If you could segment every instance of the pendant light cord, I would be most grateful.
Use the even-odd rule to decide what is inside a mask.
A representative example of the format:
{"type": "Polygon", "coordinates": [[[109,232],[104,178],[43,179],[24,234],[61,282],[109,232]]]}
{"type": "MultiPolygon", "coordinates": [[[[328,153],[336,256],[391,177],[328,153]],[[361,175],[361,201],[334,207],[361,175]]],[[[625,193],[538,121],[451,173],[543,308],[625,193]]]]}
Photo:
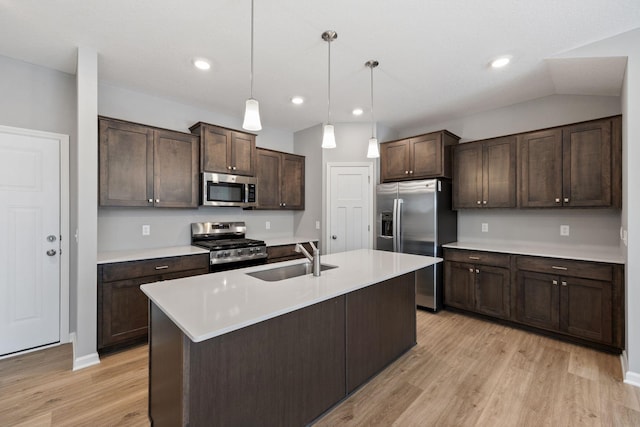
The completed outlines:
{"type": "Polygon", "coordinates": [[[371,112],[372,132],[372,138],[375,138],[375,128],[374,111],[374,107],[373,86],[373,70],[374,66],[370,67],[371,73],[371,112]]]}
{"type": "Polygon", "coordinates": [[[330,110],[331,102],[330,104],[331,90],[331,75],[330,77],[331,69],[331,39],[329,39],[328,42],[328,117],[327,124],[331,123],[330,122],[330,110]]]}
{"type": "Polygon", "coordinates": [[[251,0],[251,43],[250,41],[251,48],[250,81],[250,98],[253,99],[253,85],[254,63],[254,0],[251,0]]]}

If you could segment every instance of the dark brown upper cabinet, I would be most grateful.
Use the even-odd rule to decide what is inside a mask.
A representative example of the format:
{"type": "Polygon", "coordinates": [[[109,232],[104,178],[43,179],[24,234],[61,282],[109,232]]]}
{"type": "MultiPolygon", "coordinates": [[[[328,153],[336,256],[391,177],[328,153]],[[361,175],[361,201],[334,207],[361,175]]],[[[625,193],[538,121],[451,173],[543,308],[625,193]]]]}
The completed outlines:
{"type": "Polygon", "coordinates": [[[453,209],[478,208],[516,208],[516,136],[511,136],[483,141],[477,141],[458,145],[454,147],[453,174],[453,209]]]}
{"type": "Polygon", "coordinates": [[[621,116],[597,120],[518,135],[519,195],[519,206],[527,208],[532,207],[621,207],[621,116]]]}
{"type": "Polygon", "coordinates": [[[451,146],[458,143],[459,137],[445,130],[417,136],[400,140],[382,143],[380,147],[381,182],[388,182],[417,179],[442,177],[451,178],[451,146]]]}
{"type": "Polygon", "coordinates": [[[305,157],[297,155],[261,148],[257,148],[257,209],[294,210],[304,210],[305,206],[305,157]]]}
{"type": "Polygon", "coordinates": [[[163,207],[198,207],[198,154],[199,138],[194,135],[151,127],[115,119],[99,117],[99,206],[140,207],[144,206],[163,207]]]}
{"type": "Polygon", "coordinates": [[[200,137],[200,172],[221,173],[250,176],[255,176],[256,150],[255,135],[205,123],[199,122],[190,127],[190,131],[200,137]]]}

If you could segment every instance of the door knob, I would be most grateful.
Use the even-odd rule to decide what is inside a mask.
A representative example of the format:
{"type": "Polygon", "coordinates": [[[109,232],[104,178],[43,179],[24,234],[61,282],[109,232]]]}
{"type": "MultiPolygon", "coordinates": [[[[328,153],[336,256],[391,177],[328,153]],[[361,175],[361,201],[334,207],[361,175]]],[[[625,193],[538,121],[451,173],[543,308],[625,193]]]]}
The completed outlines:
{"type": "Polygon", "coordinates": [[[54,249],[50,249],[45,253],[49,256],[53,256],[56,255],[57,251],[54,249]]]}
{"type": "Polygon", "coordinates": [[[332,235],[332,239],[335,240],[337,239],[337,235],[332,235]]]}
{"type": "Polygon", "coordinates": [[[52,242],[56,241],[57,237],[54,235],[48,235],[46,239],[48,240],[46,241],[52,242]]]}

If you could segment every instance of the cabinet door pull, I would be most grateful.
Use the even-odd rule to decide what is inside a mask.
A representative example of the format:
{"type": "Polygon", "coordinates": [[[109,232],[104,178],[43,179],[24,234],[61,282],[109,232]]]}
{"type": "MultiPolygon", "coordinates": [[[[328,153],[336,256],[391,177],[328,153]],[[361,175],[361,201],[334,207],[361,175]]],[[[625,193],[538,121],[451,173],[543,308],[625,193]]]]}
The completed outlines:
{"type": "Polygon", "coordinates": [[[557,280],[553,280],[552,283],[554,285],[558,285],[558,281],[557,280]]]}
{"type": "Polygon", "coordinates": [[[232,166],[227,166],[227,169],[230,170],[232,169],[232,166]]]}
{"type": "Polygon", "coordinates": [[[483,202],[483,205],[486,205],[487,203],[487,202],[485,199],[483,202]]]}
{"type": "Polygon", "coordinates": [[[480,205],[481,203],[480,199],[479,201],[478,199],[477,204],[480,205]]]}
{"type": "Polygon", "coordinates": [[[474,271],[474,269],[473,268],[469,268],[469,272],[473,273],[474,271]]]}
{"type": "Polygon", "coordinates": [[[469,259],[476,260],[480,260],[480,257],[476,256],[469,256],[469,259]]]}
{"type": "Polygon", "coordinates": [[[551,268],[556,270],[560,270],[565,271],[569,269],[567,267],[557,266],[552,266],[551,268]]]}
{"type": "Polygon", "coordinates": [[[481,270],[477,269],[475,270],[476,274],[479,274],[481,272],[479,271],[481,270]]]}
{"type": "Polygon", "coordinates": [[[167,265],[163,265],[165,266],[157,266],[156,265],[155,270],[160,270],[167,269],[170,267],[167,265]]]}
{"type": "Polygon", "coordinates": [[[237,168],[238,167],[234,166],[233,165],[232,170],[237,170],[237,168]]]}
{"type": "Polygon", "coordinates": [[[413,174],[413,171],[411,170],[410,169],[409,174],[413,174]]]}
{"type": "Polygon", "coordinates": [[[556,198],[555,201],[555,203],[560,203],[561,199],[560,201],[560,198],[556,198]]]}
{"type": "Polygon", "coordinates": [[[153,199],[148,199],[148,203],[153,203],[153,199]]]}
{"type": "Polygon", "coordinates": [[[564,203],[568,203],[570,199],[568,198],[564,198],[564,203]]]}
{"type": "Polygon", "coordinates": [[[160,199],[156,199],[155,202],[156,203],[160,203],[160,199]]]}
{"type": "Polygon", "coordinates": [[[405,174],[408,174],[410,172],[406,170],[405,169],[405,174]]]}
{"type": "Polygon", "coordinates": [[[567,286],[567,282],[566,281],[562,281],[561,284],[563,286],[567,286]]]}

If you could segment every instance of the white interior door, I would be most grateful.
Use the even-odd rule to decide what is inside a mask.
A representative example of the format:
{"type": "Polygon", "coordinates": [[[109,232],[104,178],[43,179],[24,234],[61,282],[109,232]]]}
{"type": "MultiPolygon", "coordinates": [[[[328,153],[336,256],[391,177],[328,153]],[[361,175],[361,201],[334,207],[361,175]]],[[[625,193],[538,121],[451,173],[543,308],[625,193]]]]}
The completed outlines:
{"type": "Polygon", "coordinates": [[[327,245],[328,253],[333,253],[371,247],[372,184],[372,167],[368,165],[357,166],[343,165],[329,165],[328,204],[328,221],[327,228],[328,232],[327,245]]]}
{"type": "Polygon", "coordinates": [[[0,356],[60,341],[60,149],[60,140],[41,136],[0,132],[0,236],[0,327],[0,356]]]}

